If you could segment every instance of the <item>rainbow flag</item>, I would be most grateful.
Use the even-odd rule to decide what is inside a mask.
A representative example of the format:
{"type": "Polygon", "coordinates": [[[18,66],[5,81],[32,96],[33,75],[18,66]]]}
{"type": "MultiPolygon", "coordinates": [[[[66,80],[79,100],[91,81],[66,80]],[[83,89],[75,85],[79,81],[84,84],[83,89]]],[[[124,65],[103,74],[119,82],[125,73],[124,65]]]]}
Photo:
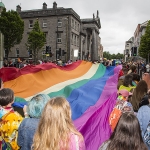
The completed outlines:
{"type": "Polygon", "coordinates": [[[90,62],[82,61],[78,61],[64,67],[61,67],[54,64],[50,63],[34,66],[30,65],[25,67],[21,69],[13,68],[4,68],[0,69],[0,76],[4,82],[4,87],[10,88],[14,91],[15,95],[15,101],[14,105],[19,107],[23,107],[34,95],[41,93],[48,94],[50,97],[63,96],[69,101],[72,111],[72,118],[77,129],[83,134],[85,141],[87,150],[98,150],[99,146],[106,140],[110,137],[111,131],[108,123],[108,119],[109,115],[113,108],[116,100],[117,88],[119,70],[121,69],[121,66],[113,67],[106,67],[101,64],[94,64],[90,62]]]}

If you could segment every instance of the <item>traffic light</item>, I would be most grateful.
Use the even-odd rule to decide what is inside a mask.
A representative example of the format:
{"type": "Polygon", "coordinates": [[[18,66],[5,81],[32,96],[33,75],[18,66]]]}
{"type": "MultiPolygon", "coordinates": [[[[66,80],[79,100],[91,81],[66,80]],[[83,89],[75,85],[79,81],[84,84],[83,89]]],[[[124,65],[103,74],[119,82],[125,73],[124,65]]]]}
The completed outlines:
{"type": "Polygon", "coordinates": [[[32,58],[32,50],[27,51],[29,52],[29,58],[32,58]]]}
{"type": "Polygon", "coordinates": [[[137,56],[137,47],[132,47],[131,54],[133,56],[137,56]]]}
{"type": "Polygon", "coordinates": [[[133,56],[137,56],[137,47],[134,47],[133,54],[133,56]]]}
{"type": "Polygon", "coordinates": [[[49,56],[52,57],[53,55],[51,51],[51,47],[49,45],[49,56]]]}
{"type": "Polygon", "coordinates": [[[62,50],[62,56],[64,56],[64,50],[62,50]]]}
{"type": "Polygon", "coordinates": [[[46,54],[49,54],[49,46],[46,46],[46,54]]]}
{"type": "Polygon", "coordinates": [[[59,48],[59,56],[61,56],[61,48],[59,48]]]}
{"type": "Polygon", "coordinates": [[[67,52],[64,51],[66,50],[62,50],[62,56],[64,56],[67,52]]]}

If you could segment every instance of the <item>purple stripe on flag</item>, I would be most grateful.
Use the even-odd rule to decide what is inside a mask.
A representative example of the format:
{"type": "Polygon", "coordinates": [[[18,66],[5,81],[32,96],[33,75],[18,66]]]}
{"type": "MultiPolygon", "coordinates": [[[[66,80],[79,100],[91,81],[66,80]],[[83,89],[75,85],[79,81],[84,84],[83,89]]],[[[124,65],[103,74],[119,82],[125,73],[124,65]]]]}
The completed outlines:
{"type": "Polygon", "coordinates": [[[109,116],[115,104],[117,94],[117,90],[118,76],[121,66],[117,66],[114,70],[114,75],[110,77],[107,81],[103,91],[99,99],[95,105],[86,110],[86,111],[81,117],[74,121],[74,123],[77,128],[82,134],[84,137],[85,142],[87,150],[98,150],[99,146],[106,140],[109,139],[109,138],[111,134],[111,130],[108,121],[109,116]]]}

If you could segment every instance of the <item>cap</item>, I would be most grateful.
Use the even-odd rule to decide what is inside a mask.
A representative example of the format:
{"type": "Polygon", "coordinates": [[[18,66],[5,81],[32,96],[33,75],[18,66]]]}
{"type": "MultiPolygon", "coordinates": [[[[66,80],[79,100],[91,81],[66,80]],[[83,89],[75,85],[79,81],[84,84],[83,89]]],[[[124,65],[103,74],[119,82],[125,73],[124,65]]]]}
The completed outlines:
{"type": "Polygon", "coordinates": [[[119,89],[118,94],[120,94],[124,96],[128,96],[132,95],[132,93],[124,89],[120,90],[119,89]]]}

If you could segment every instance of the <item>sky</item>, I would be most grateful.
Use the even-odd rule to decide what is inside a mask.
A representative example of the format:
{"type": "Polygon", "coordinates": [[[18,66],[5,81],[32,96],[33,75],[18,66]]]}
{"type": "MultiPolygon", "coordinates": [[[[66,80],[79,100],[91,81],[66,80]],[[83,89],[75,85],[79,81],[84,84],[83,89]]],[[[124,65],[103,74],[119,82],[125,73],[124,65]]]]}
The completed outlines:
{"type": "Polygon", "coordinates": [[[96,17],[97,10],[99,11],[99,15],[101,23],[100,35],[101,39],[101,43],[103,46],[103,50],[106,51],[110,52],[112,54],[122,53],[125,48],[125,41],[129,40],[134,34],[134,32],[136,29],[137,25],[142,23],[150,19],[150,0],[52,0],[2,0],[2,1],[5,5],[6,9],[9,10],[11,9],[16,10],[16,6],[21,4],[21,6],[22,10],[41,9],[44,2],[46,3],[48,8],[52,8],[53,6],[53,2],[56,1],[57,5],[57,7],[72,8],[73,8],[75,12],[79,15],[81,19],[88,18],[92,18],[94,13],[96,17]]]}

